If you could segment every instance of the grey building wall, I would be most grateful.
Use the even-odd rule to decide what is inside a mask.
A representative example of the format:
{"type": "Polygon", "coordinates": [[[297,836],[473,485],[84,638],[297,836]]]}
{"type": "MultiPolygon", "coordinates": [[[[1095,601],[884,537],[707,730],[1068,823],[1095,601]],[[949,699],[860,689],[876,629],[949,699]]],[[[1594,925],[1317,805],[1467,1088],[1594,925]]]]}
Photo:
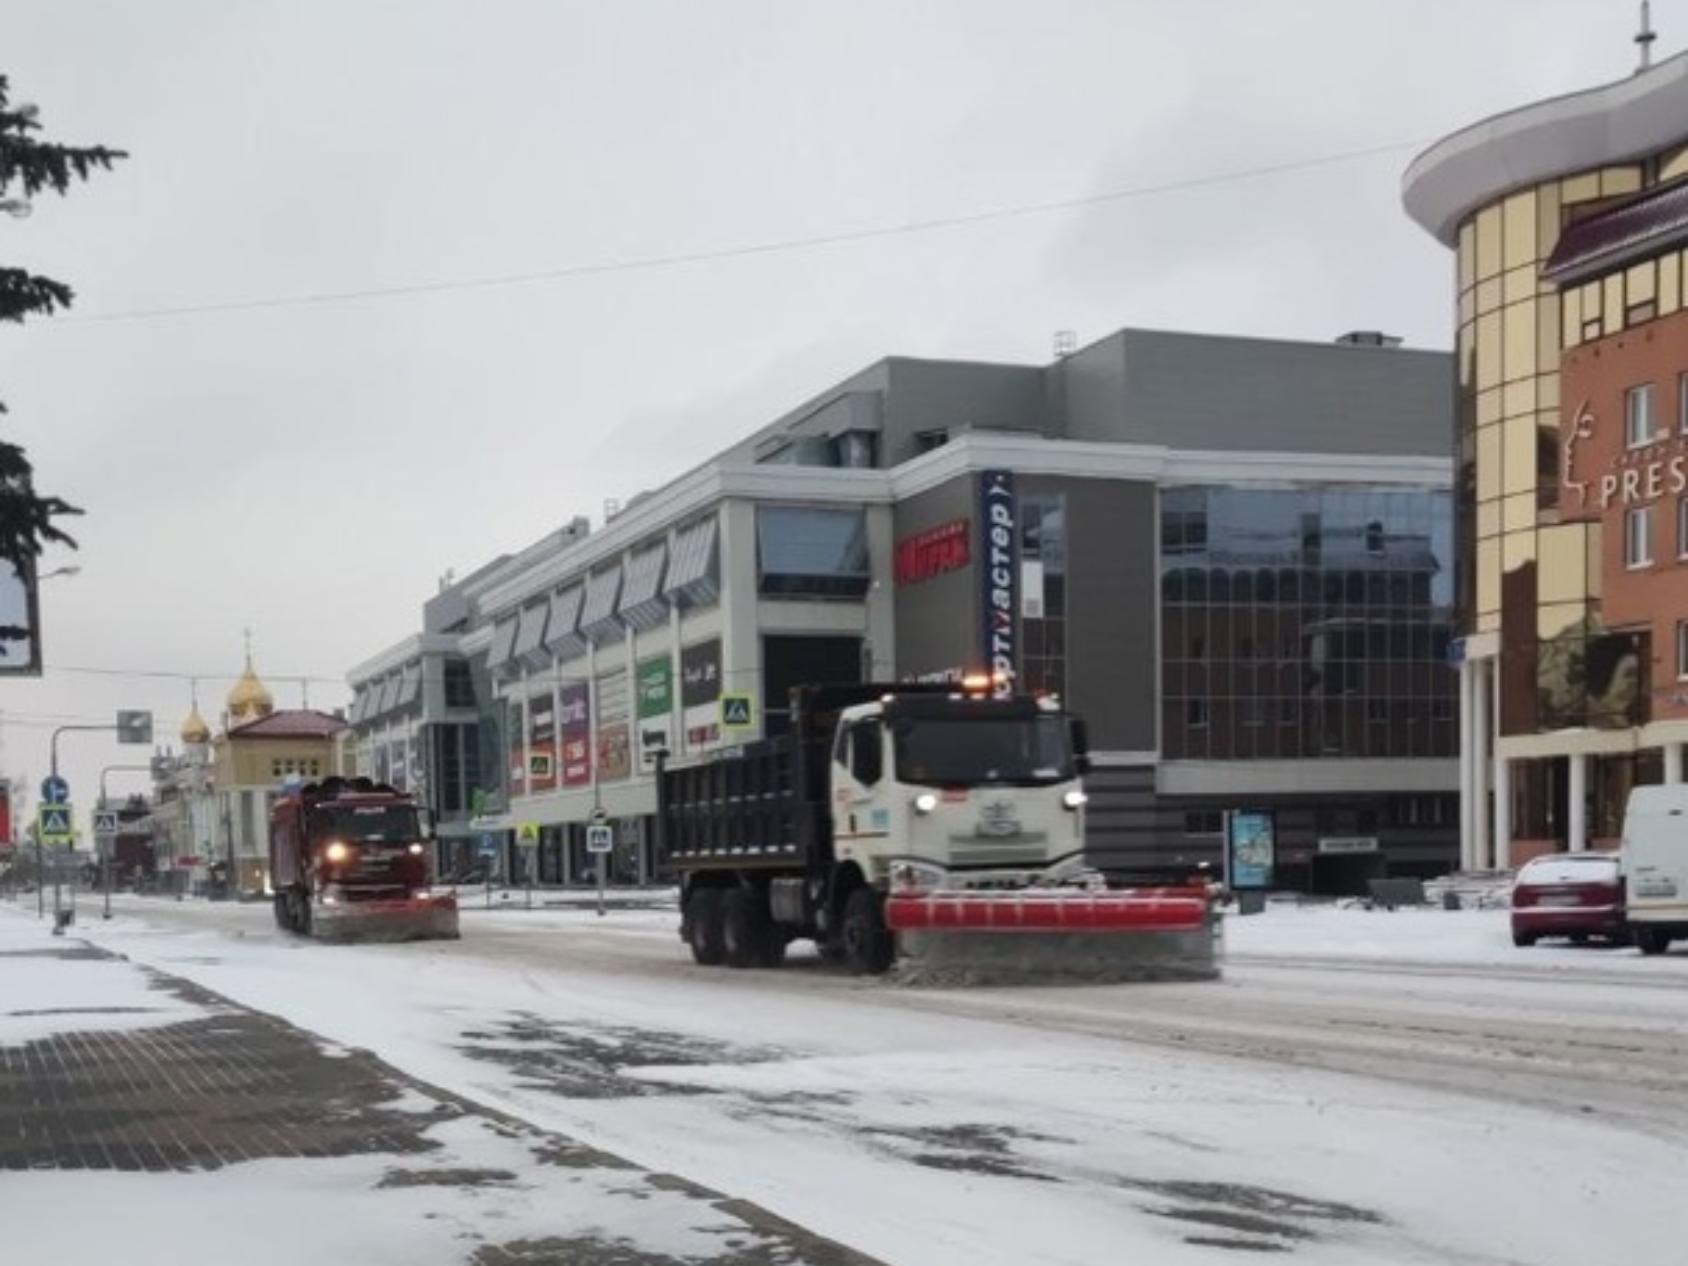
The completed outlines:
{"type": "Polygon", "coordinates": [[[1163,444],[1183,448],[1447,456],[1454,387],[1453,355],[1445,352],[1241,338],[1124,329],[1051,365],[1046,372],[1051,433],[1068,439],[1163,444]]]}
{"type": "Polygon", "coordinates": [[[914,584],[895,587],[896,664],[899,678],[906,680],[958,668],[964,670],[980,667],[980,580],[976,564],[978,549],[976,542],[978,479],[967,474],[895,504],[893,515],[895,542],[900,542],[955,518],[968,521],[970,560],[966,566],[914,584]]]}
{"type": "Polygon", "coordinates": [[[1046,411],[1041,367],[984,362],[941,361],[895,357],[877,362],[798,406],[722,455],[729,461],[818,461],[817,455],[804,453],[802,437],[829,436],[848,429],[877,429],[879,437],[878,467],[896,466],[919,454],[921,434],[942,429],[954,434],[966,429],[1041,431],[1046,411]]]}
{"type": "Polygon", "coordinates": [[[1157,675],[1156,490],[1153,483],[1022,475],[1017,484],[1019,494],[1061,493],[1065,500],[1067,568],[1066,607],[1067,695],[1084,711],[1093,748],[1103,751],[1153,751],[1157,745],[1157,675]]]}

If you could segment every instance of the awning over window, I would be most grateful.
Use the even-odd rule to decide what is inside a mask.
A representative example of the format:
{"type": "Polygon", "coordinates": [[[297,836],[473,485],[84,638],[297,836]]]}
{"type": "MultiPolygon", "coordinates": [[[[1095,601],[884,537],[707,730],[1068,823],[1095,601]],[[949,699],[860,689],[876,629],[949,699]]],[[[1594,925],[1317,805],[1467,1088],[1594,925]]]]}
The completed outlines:
{"type": "Polygon", "coordinates": [[[402,677],[398,674],[394,674],[385,679],[382,689],[381,702],[377,712],[384,715],[397,707],[402,684],[402,677]]]}
{"type": "Polygon", "coordinates": [[[681,607],[707,606],[716,601],[719,594],[717,535],[717,516],[711,515],[679,531],[676,537],[673,553],[663,591],[670,602],[681,607]]]}
{"type": "Polygon", "coordinates": [[[496,623],[486,665],[489,672],[497,673],[508,671],[517,630],[518,619],[514,614],[496,623]]]}
{"type": "Polygon", "coordinates": [[[548,650],[560,659],[569,660],[585,653],[586,641],[579,633],[579,617],[585,592],[584,583],[576,583],[553,594],[550,604],[551,608],[545,644],[548,650]]]}
{"type": "Polygon", "coordinates": [[[369,695],[367,689],[362,687],[355,689],[353,698],[347,710],[347,724],[354,725],[361,721],[367,707],[369,695]]]}
{"type": "Polygon", "coordinates": [[[623,622],[638,630],[655,629],[667,619],[668,605],[660,593],[663,567],[667,553],[666,542],[660,542],[654,546],[632,555],[626,564],[619,614],[623,622]]]}
{"type": "Polygon", "coordinates": [[[870,581],[865,515],[862,511],[809,507],[760,506],[757,511],[760,590],[768,595],[858,597],[866,594],[870,581]]]}
{"type": "Polygon", "coordinates": [[[401,680],[396,707],[406,707],[414,705],[420,697],[421,679],[421,668],[418,663],[405,668],[401,680]]]}
{"type": "Polygon", "coordinates": [[[1564,230],[1543,270],[1544,277],[1565,284],[1612,270],[1638,259],[1688,242],[1688,183],[1672,184],[1574,223],[1564,230]]]}
{"type": "Polygon", "coordinates": [[[622,565],[618,562],[604,570],[594,573],[587,580],[585,597],[580,619],[580,633],[595,645],[623,636],[623,626],[615,615],[617,600],[620,593],[623,575],[622,565]]]}
{"type": "Polygon", "coordinates": [[[512,657],[521,668],[536,669],[544,666],[549,661],[549,654],[544,645],[545,634],[550,608],[549,601],[541,601],[523,609],[518,618],[518,629],[512,651],[512,657]]]}

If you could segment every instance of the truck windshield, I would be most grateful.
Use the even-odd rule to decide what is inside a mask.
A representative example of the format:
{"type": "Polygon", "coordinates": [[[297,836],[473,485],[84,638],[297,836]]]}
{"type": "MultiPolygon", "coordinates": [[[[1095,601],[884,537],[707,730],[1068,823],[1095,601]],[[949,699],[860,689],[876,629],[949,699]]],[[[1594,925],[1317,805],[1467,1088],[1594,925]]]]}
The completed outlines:
{"type": "Polygon", "coordinates": [[[1001,718],[909,719],[893,726],[899,782],[953,787],[989,783],[1043,784],[1075,778],[1068,722],[1063,715],[1047,715],[1030,718],[1001,718]]]}
{"type": "Polygon", "coordinates": [[[317,809],[313,816],[312,835],[322,839],[341,839],[354,842],[411,842],[420,838],[417,812],[413,806],[378,805],[357,807],[326,807],[317,809]]]}

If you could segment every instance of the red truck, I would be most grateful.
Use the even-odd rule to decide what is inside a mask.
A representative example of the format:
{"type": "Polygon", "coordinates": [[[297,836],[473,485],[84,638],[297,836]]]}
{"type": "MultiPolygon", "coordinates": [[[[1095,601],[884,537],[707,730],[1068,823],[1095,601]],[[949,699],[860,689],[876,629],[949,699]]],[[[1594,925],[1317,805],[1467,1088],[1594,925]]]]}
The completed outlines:
{"type": "Polygon", "coordinates": [[[281,929],[324,940],[456,939],[460,933],[455,893],[433,891],[420,811],[413,798],[390,786],[362,778],[332,778],[288,789],[273,806],[270,824],[270,870],[276,923],[281,929]]]}

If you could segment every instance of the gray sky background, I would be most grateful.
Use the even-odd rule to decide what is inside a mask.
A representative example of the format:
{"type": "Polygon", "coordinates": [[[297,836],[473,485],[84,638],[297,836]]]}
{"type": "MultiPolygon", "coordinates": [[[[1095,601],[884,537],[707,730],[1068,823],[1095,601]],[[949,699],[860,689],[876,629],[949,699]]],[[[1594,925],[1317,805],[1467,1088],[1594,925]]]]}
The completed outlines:
{"type": "MultiPolygon", "coordinates": [[[[1450,345],[1450,260],[1399,210],[1399,176],[1416,145],[1342,163],[994,222],[737,259],[450,292],[211,314],[96,320],[110,314],[531,272],[833,234],[1213,176],[1437,136],[1503,108],[1628,74],[1637,6],[1629,0],[830,0],[288,0],[7,0],[1,69],[59,139],[127,147],[132,159],[25,220],[0,219],[0,260],[70,280],[79,294],[73,318],[0,329],[0,394],[45,488],[85,507],[77,576],[45,584],[47,664],[202,673],[201,702],[213,723],[251,625],[258,665],[286,707],[300,701],[281,673],[333,676],[412,630],[436,581],[676,474],[805,397],[884,354],[1042,362],[1062,328],[1088,341],[1126,324],[1311,339],[1381,327],[1424,347],[1450,345]]],[[[0,682],[0,771],[39,780],[51,720],[150,706],[171,741],[188,703],[187,683],[51,672],[40,681],[0,682]]],[[[65,740],[66,765],[86,805],[101,765],[145,757],[99,736],[65,740]]],[[[1660,57],[1688,42],[1688,0],[1657,0],[1660,57]]],[[[343,704],[344,686],[313,686],[313,705],[343,704]]]]}

